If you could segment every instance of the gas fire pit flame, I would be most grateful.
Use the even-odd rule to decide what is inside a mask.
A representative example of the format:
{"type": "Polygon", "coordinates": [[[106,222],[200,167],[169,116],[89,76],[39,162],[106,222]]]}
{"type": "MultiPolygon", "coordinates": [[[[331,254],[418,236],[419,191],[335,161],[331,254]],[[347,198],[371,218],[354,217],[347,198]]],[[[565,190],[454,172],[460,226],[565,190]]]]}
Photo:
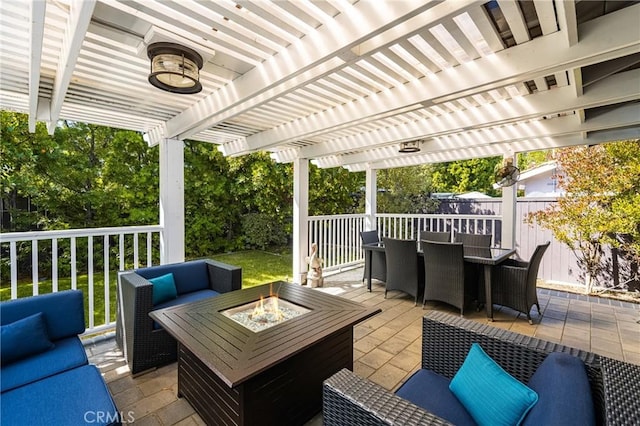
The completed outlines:
{"type": "Polygon", "coordinates": [[[260,323],[276,323],[282,321],[284,318],[284,312],[279,308],[278,297],[276,296],[272,296],[268,298],[266,304],[261,296],[260,300],[257,302],[253,311],[249,317],[251,320],[260,323]]]}
{"type": "Polygon", "coordinates": [[[223,314],[251,331],[256,332],[263,330],[311,311],[306,308],[279,298],[274,294],[272,294],[264,299],[262,295],[258,301],[222,311],[223,314]]]}

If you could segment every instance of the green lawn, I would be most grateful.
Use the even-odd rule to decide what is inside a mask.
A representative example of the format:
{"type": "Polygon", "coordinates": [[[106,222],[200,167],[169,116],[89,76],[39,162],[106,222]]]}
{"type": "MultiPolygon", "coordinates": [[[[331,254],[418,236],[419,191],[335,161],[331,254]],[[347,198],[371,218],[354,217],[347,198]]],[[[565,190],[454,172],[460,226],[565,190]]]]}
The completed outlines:
{"type": "MultiPolygon", "coordinates": [[[[285,252],[275,253],[263,251],[246,251],[216,255],[211,257],[216,260],[242,267],[242,283],[245,288],[280,280],[292,280],[292,256],[289,248],[285,252]]],[[[96,325],[104,324],[104,276],[102,271],[94,273],[94,321],[96,325]]],[[[111,321],[115,320],[116,306],[116,292],[117,272],[113,270],[110,274],[110,312],[111,321]]],[[[26,297],[34,294],[31,279],[25,279],[18,282],[18,297],[26,297]]],[[[11,296],[10,282],[4,279],[0,286],[0,301],[9,300],[11,296]]],[[[77,276],[77,288],[83,291],[85,295],[85,300],[88,300],[88,279],[86,274],[77,276]]],[[[52,292],[52,282],[48,280],[41,280],[38,285],[39,295],[52,292]]],[[[58,291],[71,288],[71,279],[67,277],[58,277],[58,291]]],[[[88,318],[88,304],[85,304],[85,318],[88,318]]]]}
{"type": "Polygon", "coordinates": [[[238,266],[242,268],[242,280],[244,288],[252,287],[258,285],[280,280],[292,281],[292,257],[291,250],[287,249],[284,253],[275,253],[263,251],[247,251],[228,253],[212,256],[213,259],[230,264],[238,266]]]}

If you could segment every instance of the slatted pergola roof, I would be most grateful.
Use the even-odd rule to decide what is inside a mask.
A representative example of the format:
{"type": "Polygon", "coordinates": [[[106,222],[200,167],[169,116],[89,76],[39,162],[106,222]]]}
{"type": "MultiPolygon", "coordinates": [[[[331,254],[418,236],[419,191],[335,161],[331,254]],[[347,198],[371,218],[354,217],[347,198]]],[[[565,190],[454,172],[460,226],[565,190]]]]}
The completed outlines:
{"type": "Polygon", "coordinates": [[[217,144],[226,155],[238,155],[267,150],[281,163],[307,157],[320,167],[343,167],[355,171],[500,155],[506,153],[640,137],[640,4],[633,1],[589,0],[412,1],[406,0],[217,0],[213,1],[87,0],[1,0],[0,5],[0,108],[29,113],[31,127],[44,120],[52,131],[60,118],[145,132],[149,144],[157,144],[162,138],[198,140],[217,144]],[[146,81],[150,69],[145,47],[155,41],[170,41],[196,49],[206,61],[201,72],[202,92],[192,95],[171,94],[153,87],[146,81]],[[422,151],[412,154],[398,153],[400,142],[417,140],[422,151]]]}

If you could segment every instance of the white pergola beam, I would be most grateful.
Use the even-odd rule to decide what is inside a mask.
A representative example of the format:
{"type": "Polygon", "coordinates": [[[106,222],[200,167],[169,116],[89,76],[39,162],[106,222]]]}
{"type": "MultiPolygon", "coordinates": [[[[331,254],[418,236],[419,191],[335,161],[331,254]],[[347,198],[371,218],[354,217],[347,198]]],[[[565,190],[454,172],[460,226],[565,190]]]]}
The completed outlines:
{"type": "Polygon", "coordinates": [[[640,128],[626,128],[593,133],[585,137],[581,134],[523,141],[512,143],[506,143],[487,146],[466,148],[461,150],[444,151],[421,156],[416,156],[404,158],[396,158],[375,162],[354,164],[345,167],[350,171],[355,172],[365,171],[367,167],[382,169],[411,166],[430,163],[437,163],[478,158],[501,156],[507,151],[524,152],[580,145],[588,145],[620,140],[636,139],[640,138],[640,128]]]}
{"type": "Polygon", "coordinates": [[[543,115],[596,107],[612,103],[619,103],[640,98],[640,87],[636,84],[640,76],[640,70],[634,70],[613,76],[592,86],[585,96],[576,97],[572,85],[532,95],[477,107],[473,110],[459,111],[448,115],[448,120],[443,120],[439,117],[427,118],[423,120],[356,135],[306,147],[300,149],[300,155],[313,158],[393,143],[404,140],[410,140],[456,133],[465,128],[489,127],[518,120],[534,119],[543,115]]]}
{"type": "MultiPolygon", "coordinates": [[[[587,121],[582,121],[579,116],[573,115],[546,120],[535,121],[530,123],[500,127],[497,131],[491,129],[484,131],[464,133],[443,137],[437,137],[422,144],[421,154],[428,153],[470,148],[505,143],[560,136],[570,134],[620,128],[640,125],[640,105],[634,103],[609,111],[605,112],[587,121]]],[[[402,157],[406,155],[399,154],[397,144],[357,154],[339,156],[340,165],[373,162],[383,160],[392,157],[402,157]]]]}
{"type": "Polygon", "coordinates": [[[431,6],[430,2],[423,0],[383,3],[366,1],[357,3],[356,7],[337,16],[335,24],[321,27],[237,79],[201,100],[166,123],[168,136],[184,139],[229,118],[284,94],[308,82],[318,78],[356,57],[349,49],[391,27],[397,22],[411,15],[417,15],[431,6]],[[326,66],[327,61],[331,63],[331,67],[326,66]]]}
{"type": "MultiPolygon", "coordinates": [[[[640,48],[636,34],[627,29],[633,26],[640,9],[639,4],[622,10],[583,24],[580,29],[584,36],[580,43],[570,48],[558,48],[562,43],[563,33],[557,32],[497,53],[493,56],[480,58],[472,63],[464,64],[437,74],[437,79],[425,78],[319,113],[259,133],[246,138],[247,150],[258,150],[306,138],[375,117],[380,114],[386,114],[422,103],[442,102],[487,91],[534,78],[639,52],[640,48]],[[597,20],[609,20],[606,24],[597,24],[597,20]],[[545,55],[536,55],[535,52],[545,52],[545,55]]],[[[227,150],[228,154],[242,154],[248,152],[227,150]]]]}
{"type": "Polygon", "coordinates": [[[29,115],[28,122],[29,132],[34,133],[36,128],[39,95],[40,75],[40,71],[43,45],[44,27],[46,8],[46,1],[32,1],[30,4],[31,11],[30,40],[29,71],[29,115]]]}
{"type": "Polygon", "coordinates": [[[508,24],[517,45],[530,41],[530,37],[525,19],[518,3],[516,0],[498,0],[498,3],[508,24]]]}
{"type": "Polygon", "coordinates": [[[60,115],[64,100],[66,96],[82,45],[91,20],[96,0],[73,0],[70,5],[70,10],[65,30],[63,42],[57,66],[55,81],[52,93],[51,106],[51,116],[47,127],[49,134],[53,134],[55,128],[60,115]]]}
{"type": "Polygon", "coordinates": [[[564,35],[563,40],[564,45],[568,47],[572,46],[578,43],[579,39],[578,35],[579,31],[577,23],[577,17],[576,13],[575,0],[557,0],[555,1],[557,9],[558,23],[560,30],[564,35]]]}

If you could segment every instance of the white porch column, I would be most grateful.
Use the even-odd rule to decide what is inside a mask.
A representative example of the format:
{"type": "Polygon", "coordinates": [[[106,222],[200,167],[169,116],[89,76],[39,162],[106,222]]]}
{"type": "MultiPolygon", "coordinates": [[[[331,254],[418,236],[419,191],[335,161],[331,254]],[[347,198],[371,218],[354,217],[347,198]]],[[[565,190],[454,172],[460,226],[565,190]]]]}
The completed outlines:
{"type": "Polygon", "coordinates": [[[160,224],[163,228],[160,244],[160,264],[183,262],[185,257],[184,181],[184,144],[181,140],[171,139],[163,139],[159,145],[160,224]]]}
{"type": "Polygon", "coordinates": [[[295,159],[293,163],[293,257],[293,282],[302,284],[306,284],[301,282],[301,274],[307,270],[307,267],[305,259],[308,255],[308,249],[309,245],[308,238],[308,213],[309,191],[309,164],[307,159],[295,159]]]}
{"type": "MultiPolygon", "coordinates": [[[[516,248],[516,243],[515,239],[516,231],[516,208],[517,186],[517,182],[516,184],[502,188],[502,231],[501,246],[504,248],[516,248]]],[[[513,164],[517,166],[517,155],[512,153],[504,154],[504,159],[509,158],[513,158],[513,164]]]]}
{"type": "Polygon", "coordinates": [[[377,170],[366,167],[365,188],[365,230],[372,230],[376,229],[377,196],[377,170]]]}

